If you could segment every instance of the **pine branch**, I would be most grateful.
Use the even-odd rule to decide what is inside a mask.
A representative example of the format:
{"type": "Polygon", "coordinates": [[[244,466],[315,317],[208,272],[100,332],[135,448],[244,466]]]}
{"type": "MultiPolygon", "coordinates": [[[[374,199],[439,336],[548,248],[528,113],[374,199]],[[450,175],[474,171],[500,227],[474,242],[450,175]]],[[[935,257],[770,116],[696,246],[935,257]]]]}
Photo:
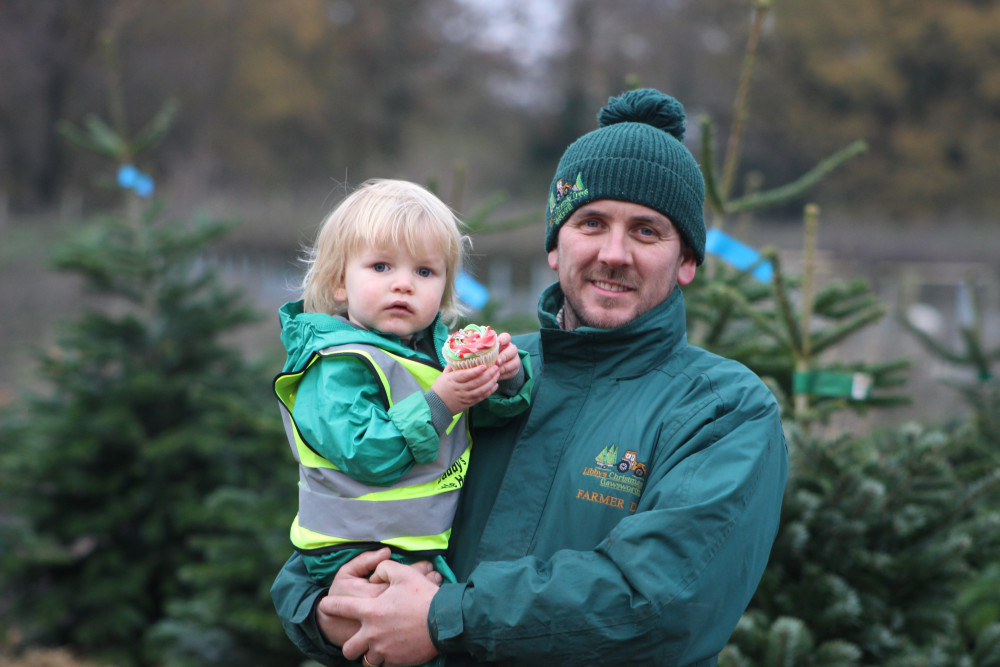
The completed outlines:
{"type": "Polygon", "coordinates": [[[700,144],[701,168],[706,188],[706,200],[714,212],[720,215],[725,215],[725,205],[719,189],[717,172],[714,157],[714,129],[708,116],[703,114],[700,118],[700,128],[701,140],[700,144]]]}
{"type": "Polygon", "coordinates": [[[707,332],[704,337],[705,344],[710,346],[716,343],[726,329],[730,321],[733,310],[733,300],[725,300],[715,312],[713,320],[707,332]]]}
{"type": "Polygon", "coordinates": [[[157,145],[164,137],[173,125],[180,106],[175,100],[169,100],[154,117],[131,141],[131,154],[137,155],[157,145]]]}
{"type": "Polygon", "coordinates": [[[127,147],[123,139],[115,133],[113,129],[97,116],[91,114],[85,118],[82,129],[77,128],[67,121],[60,121],[57,125],[57,129],[61,135],[79,147],[102,156],[114,159],[127,152],[127,147]]]}
{"type": "Polygon", "coordinates": [[[822,180],[829,174],[846,162],[867,150],[867,143],[862,140],[857,140],[819,163],[808,172],[791,183],[759,193],[727,202],[725,209],[726,213],[733,213],[780,206],[801,196],[805,191],[814,186],[822,180]]]}
{"type": "Polygon", "coordinates": [[[868,282],[863,279],[859,279],[847,284],[836,282],[831,284],[822,290],[817,297],[814,308],[817,314],[830,319],[840,319],[871,307],[879,303],[877,296],[871,292],[868,282]]]}
{"type": "Polygon", "coordinates": [[[854,316],[846,321],[830,327],[813,337],[813,351],[817,354],[840,342],[847,337],[870,324],[879,320],[886,314],[887,310],[886,306],[876,306],[854,316]]]}
{"type": "Polygon", "coordinates": [[[756,62],[757,51],[764,20],[771,4],[770,0],[759,0],[753,4],[753,18],[744,57],[733,110],[733,121],[730,131],[721,179],[721,201],[727,199],[731,191],[733,179],[740,159],[744,122],[748,113],[748,102],[751,79],[756,62]]]}
{"type": "Polygon", "coordinates": [[[787,337],[786,332],[776,326],[773,319],[762,311],[756,308],[741,294],[731,286],[720,284],[708,285],[709,293],[720,296],[731,301],[741,312],[764,332],[776,340],[784,347],[792,348],[792,341],[787,337]]]}
{"type": "Polygon", "coordinates": [[[880,304],[880,301],[877,296],[871,293],[852,298],[845,298],[841,302],[830,304],[818,314],[828,319],[842,319],[856,314],[869,309],[880,304]]]}
{"type": "Polygon", "coordinates": [[[875,385],[880,388],[894,386],[900,386],[906,384],[908,378],[898,376],[898,374],[908,370],[911,365],[910,360],[904,358],[878,364],[867,364],[867,371],[875,378],[875,385]]]}
{"type": "MultiPolygon", "coordinates": [[[[749,267],[745,270],[738,270],[721,263],[712,279],[718,283],[727,285],[741,294],[744,300],[748,305],[767,297],[770,293],[770,287],[753,279],[752,275],[753,267],[749,267]]],[[[733,320],[733,313],[731,301],[725,300],[722,305],[713,310],[702,311],[702,320],[709,323],[709,330],[702,338],[707,345],[717,345],[733,320]]]]}
{"type": "Polygon", "coordinates": [[[970,327],[960,327],[960,334],[965,345],[966,351],[966,362],[974,368],[978,373],[980,378],[990,377],[990,362],[986,352],[983,348],[979,332],[970,327]]]}
{"type": "Polygon", "coordinates": [[[969,486],[965,494],[953,507],[943,524],[947,526],[958,522],[974,505],[1000,487],[1000,470],[994,469],[982,478],[975,481],[969,486]]]}
{"type": "Polygon", "coordinates": [[[803,271],[800,327],[803,341],[802,356],[806,359],[811,358],[811,323],[815,302],[815,265],[816,237],[818,225],[819,208],[814,204],[808,204],[805,209],[804,262],[804,271],[803,271]]]}
{"type": "Polygon", "coordinates": [[[901,325],[917,338],[920,343],[935,356],[944,361],[957,365],[963,364],[965,360],[962,355],[947,348],[924,330],[916,326],[904,316],[901,315],[896,318],[901,325]]]}
{"type": "Polygon", "coordinates": [[[767,635],[764,653],[764,664],[771,665],[796,665],[812,653],[813,643],[810,631],[800,619],[786,616],[776,619],[767,635]]]}
{"type": "Polygon", "coordinates": [[[900,396],[873,396],[863,402],[856,402],[851,405],[862,406],[868,406],[874,408],[889,408],[910,405],[913,403],[913,399],[907,396],[900,396]]]}
{"type": "Polygon", "coordinates": [[[763,253],[772,264],[774,292],[779,311],[785,326],[786,335],[784,338],[789,341],[791,347],[796,357],[800,357],[803,349],[802,334],[788,295],[779,257],[777,252],[772,247],[763,253]]]}

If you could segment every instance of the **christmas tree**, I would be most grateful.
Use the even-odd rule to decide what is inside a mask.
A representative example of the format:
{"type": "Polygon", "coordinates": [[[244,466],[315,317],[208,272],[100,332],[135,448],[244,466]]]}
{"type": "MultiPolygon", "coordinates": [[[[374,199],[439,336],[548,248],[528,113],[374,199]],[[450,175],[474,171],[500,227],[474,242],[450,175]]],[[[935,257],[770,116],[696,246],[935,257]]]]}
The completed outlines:
{"type": "Polygon", "coordinates": [[[3,506],[13,512],[3,561],[4,627],[14,629],[29,643],[64,646],[116,665],[171,664],[290,664],[299,658],[275,621],[267,588],[287,552],[287,525],[294,513],[295,475],[269,390],[269,374],[233,347],[231,333],[259,317],[238,292],[225,287],[204,257],[206,248],[224,236],[229,224],[204,219],[189,223],[165,219],[151,177],[135,166],[167,132],[176,107],[168,104],[143,130],[130,137],[113,78],[112,124],[92,115],[81,127],[63,125],[64,134],[78,145],[106,158],[112,175],[104,180],[123,196],[122,208],[88,221],[54,254],[57,268],[80,276],[94,303],[66,327],[57,344],[39,358],[38,377],[45,390],[26,398],[18,419],[5,421],[3,506]]]}

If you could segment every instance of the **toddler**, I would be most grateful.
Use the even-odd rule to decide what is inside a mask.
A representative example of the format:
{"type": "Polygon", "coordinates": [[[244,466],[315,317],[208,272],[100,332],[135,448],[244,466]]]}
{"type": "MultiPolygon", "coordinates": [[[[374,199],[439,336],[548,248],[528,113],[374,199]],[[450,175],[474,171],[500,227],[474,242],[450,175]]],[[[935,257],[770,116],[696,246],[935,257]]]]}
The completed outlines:
{"type": "Polygon", "coordinates": [[[454,320],[459,313],[454,287],[466,240],[452,211],[429,190],[404,180],[371,180],[358,187],[325,218],[308,256],[302,298],[280,308],[281,339],[288,356],[274,383],[291,448],[300,468],[298,513],[291,526],[291,539],[312,577],[327,586],[340,566],[361,552],[389,546],[394,559],[409,563],[429,559],[446,582],[455,580],[444,559],[453,517],[470,455],[469,421],[493,426],[527,408],[532,382],[527,356],[511,344],[509,334],[499,333],[500,348],[496,364],[460,370],[444,366],[441,349],[449,333],[442,319],[454,320]]]}

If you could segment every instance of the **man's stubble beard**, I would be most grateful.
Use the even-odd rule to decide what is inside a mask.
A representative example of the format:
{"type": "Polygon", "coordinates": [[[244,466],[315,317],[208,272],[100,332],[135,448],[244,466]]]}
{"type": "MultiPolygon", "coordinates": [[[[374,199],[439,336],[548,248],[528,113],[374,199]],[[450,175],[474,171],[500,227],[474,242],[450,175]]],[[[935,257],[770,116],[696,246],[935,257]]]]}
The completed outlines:
{"type": "MultiPolygon", "coordinates": [[[[669,289],[661,301],[655,304],[650,304],[648,308],[642,312],[630,313],[627,319],[590,317],[585,315],[584,310],[568,295],[564,294],[565,299],[564,306],[568,312],[564,313],[566,320],[572,318],[576,323],[574,328],[585,327],[603,330],[615,329],[628,324],[665,301],[676,287],[676,277],[673,286],[669,289]]],[[[587,276],[583,282],[589,283],[595,280],[619,283],[634,289],[638,287],[636,280],[625,271],[613,269],[596,275],[587,276]]],[[[614,299],[609,298],[606,305],[610,307],[614,306],[614,299]]]]}

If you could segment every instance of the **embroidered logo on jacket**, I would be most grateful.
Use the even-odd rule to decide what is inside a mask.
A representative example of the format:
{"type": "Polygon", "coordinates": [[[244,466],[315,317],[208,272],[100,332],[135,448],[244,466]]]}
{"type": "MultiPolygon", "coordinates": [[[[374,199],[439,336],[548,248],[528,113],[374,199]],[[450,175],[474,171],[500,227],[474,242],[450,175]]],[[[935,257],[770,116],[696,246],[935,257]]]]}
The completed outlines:
{"type": "Polygon", "coordinates": [[[581,474],[586,478],[593,478],[586,485],[589,489],[579,488],[575,498],[622,509],[628,508],[631,513],[637,509],[635,499],[622,496],[633,496],[636,500],[641,494],[645,483],[644,479],[647,473],[646,465],[638,460],[638,451],[628,450],[619,458],[617,445],[612,444],[604,447],[594,460],[596,465],[585,467],[581,474]],[[595,482],[598,488],[594,489],[595,482]]]}
{"type": "Polygon", "coordinates": [[[618,458],[618,450],[616,445],[612,444],[612,445],[605,447],[599,455],[595,459],[597,465],[602,468],[612,468],[617,464],[618,458]]]}

